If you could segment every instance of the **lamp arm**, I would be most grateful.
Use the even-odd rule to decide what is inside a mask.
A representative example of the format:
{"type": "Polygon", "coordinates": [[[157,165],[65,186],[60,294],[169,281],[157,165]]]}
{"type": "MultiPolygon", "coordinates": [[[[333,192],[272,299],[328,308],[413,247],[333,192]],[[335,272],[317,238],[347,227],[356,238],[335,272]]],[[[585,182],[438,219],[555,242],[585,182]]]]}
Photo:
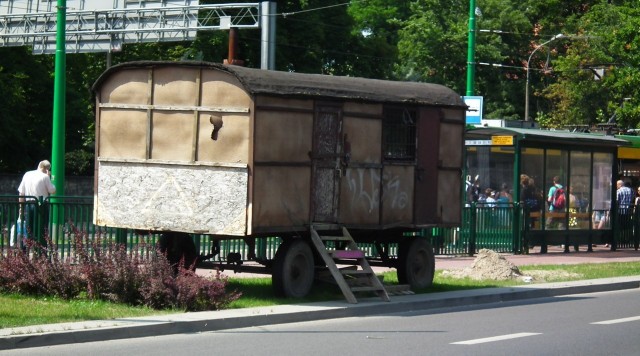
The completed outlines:
{"type": "Polygon", "coordinates": [[[535,47],[531,53],[527,61],[526,72],[526,76],[525,99],[525,121],[529,121],[529,88],[530,66],[530,62],[534,54],[541,48],[553,41],[561,38],[566,37],[561,33],[554,36],[549,40],[542,43],[535,47]]]}

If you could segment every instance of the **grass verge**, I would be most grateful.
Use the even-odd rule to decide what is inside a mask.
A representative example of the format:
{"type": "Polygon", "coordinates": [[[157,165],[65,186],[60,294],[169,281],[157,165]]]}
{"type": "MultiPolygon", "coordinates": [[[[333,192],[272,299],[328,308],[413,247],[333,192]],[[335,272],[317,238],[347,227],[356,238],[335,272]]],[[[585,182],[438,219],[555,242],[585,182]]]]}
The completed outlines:
{"type": "Polygon", "coordinates": [[[132,317],[173,313],[177,311],[161,311],[139,307],[133,307],[126,305],[86,299],[80,299],[68,301],[57,298],[47,297],[34,297],[15,294],[0,294],[0,328],[16,327],[33,325],[94,320],[105,320],[123,317],[132,317]]]}
{"type": "MultiPolygon", "coordinates": [[[[181,312],[175,310],[163,311],[83,299],[68,301],[52,298],[40,298],[0,294],[0,328],[92,320],[104,320],[118,318],[165,314],[181,312]]],[[[243,297],[231,303],[230,308],[242,308],[334,300],[344,300],[337,286],[325,283],[316,283],[308,296],[301,299],[274,298],[270,277],[260,278],[229,278],[227,291],[237,290],[243,293],[243,297]]],[[[565,265],[535,265],[519,266],[520,271],[525,275],[534,271],[561,271],[566,273],[549,274],[556,277],[544,280],[544,282],[554,282],[640,275],[640,262],[615,262],[609,263],[565,265]]],[[[461,279],[443,275],[439,269],[435,274],[433,287],[427,289],[415,291],[417,293],[429,293],[480,288],[502,287],[527,284],[519,279],[505,281],[461,279]]],[[[383,276],[385,284],[398,284],[395,272],[385,272],[383,276]]]]}

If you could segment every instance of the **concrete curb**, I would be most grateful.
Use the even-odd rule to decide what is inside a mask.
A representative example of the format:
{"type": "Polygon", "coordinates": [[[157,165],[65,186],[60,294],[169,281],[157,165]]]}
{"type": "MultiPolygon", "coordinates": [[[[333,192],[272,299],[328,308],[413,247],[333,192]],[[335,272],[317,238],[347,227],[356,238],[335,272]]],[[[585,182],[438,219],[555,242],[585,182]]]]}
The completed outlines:
{"type": "Polygon", "coordinates": [[[393,296],[391,302],[384,302],[376,298],[362,299],[359,304],[349,304],[343,301],[338,301],[229,310],[165,315],[160,316],[45,325],[4,329],[0,329],[0,350],[48,346],[75,343],[187,333],[214,331],[247,327],[371,315],[377,315],[418,310],[429,310],[448,307],[470,306],[474,305],[567,295],[640,288],[640,276],[633,276],[593,280],[529,285],[505,288],[491,288],[415,295],[393,296]]]}

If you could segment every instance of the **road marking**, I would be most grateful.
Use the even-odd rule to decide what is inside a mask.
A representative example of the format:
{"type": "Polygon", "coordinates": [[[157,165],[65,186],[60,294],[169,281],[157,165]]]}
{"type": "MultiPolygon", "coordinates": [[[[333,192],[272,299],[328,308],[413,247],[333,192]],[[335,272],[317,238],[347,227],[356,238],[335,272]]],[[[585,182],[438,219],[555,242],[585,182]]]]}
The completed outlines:
{"type": "Polygon", "coordinates": [[[499,341],[512,339],[530,336],[540,335],[542,333],[528,333],[522,332],[524,333],[519,333],[504,335],[485,338],[470,340],[451,343],[452,344],[467,345],[471,345],[483,343],[499,341]]]}
{"type": "Polygon", "coordinates": [[[640,320],[640,316],[634,316],[636,317],[632,317],[617,319],[603,321],[590,323],[593,324],[602,325],[606,325],[620,323],[635,321],[640,320]]]}

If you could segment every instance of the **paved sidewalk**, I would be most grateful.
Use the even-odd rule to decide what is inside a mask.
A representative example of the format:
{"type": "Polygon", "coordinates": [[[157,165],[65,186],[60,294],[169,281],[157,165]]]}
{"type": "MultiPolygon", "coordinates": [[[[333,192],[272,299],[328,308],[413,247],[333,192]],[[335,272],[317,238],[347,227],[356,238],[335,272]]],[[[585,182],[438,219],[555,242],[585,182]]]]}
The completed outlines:
{"type": "MultiPolygon", "coordinates": [[[[570,253],[564,253],[564,249],[559,246],[548,246],[548,253],[544,254],[539,253],[539,247],[530,250],[529,255],[524,255],[502,254],[505,258],[516,266],[529,265],[571,264],[640,261],[640,251],[636,251],[631,249],[613,251],[601,244],[600,246],[593,247],[593,252],[586,252],[586,246],[580,246],[580,251],[576,252],[572,247],[570,253]]],[[[436,256],[436,269],[454,269],[467,267],[473,263],[475,257],[461,256],[436,256]]]]}
{"type": "MultiPolygon", "coordinates": [[[[390,313],[412,310],[423,310],[555,296],[625,289],[640,288],[640,271],[638,276],[568,282],[536,284],[505,288],[492,288],[438,293],[392,296],[390,302],[384,302],[377,298],[361,298],[358,304],[350,304],[342,300],[338,301],[298,304],[206,312],[187,313],[144,317],[32,326],[28,327],[0,329],[0,350],[48,346],[53,345],[185,333],[212,331],[255,326],[390,313]]],[[[517,265],[594,263],[609,262],[640,261],[640,251],[625,250],[612,252],[604,249],[597,249],[593,252],[580,252],[562,253],[560,248],[550,248],[548,254],[540,254],[533,251],[528,255],[504,255],[506,259],[517,265]]],[[[475,257],[447,257],[437,256],[436,269],[451,269],[468,267],[475,257]]]]}

